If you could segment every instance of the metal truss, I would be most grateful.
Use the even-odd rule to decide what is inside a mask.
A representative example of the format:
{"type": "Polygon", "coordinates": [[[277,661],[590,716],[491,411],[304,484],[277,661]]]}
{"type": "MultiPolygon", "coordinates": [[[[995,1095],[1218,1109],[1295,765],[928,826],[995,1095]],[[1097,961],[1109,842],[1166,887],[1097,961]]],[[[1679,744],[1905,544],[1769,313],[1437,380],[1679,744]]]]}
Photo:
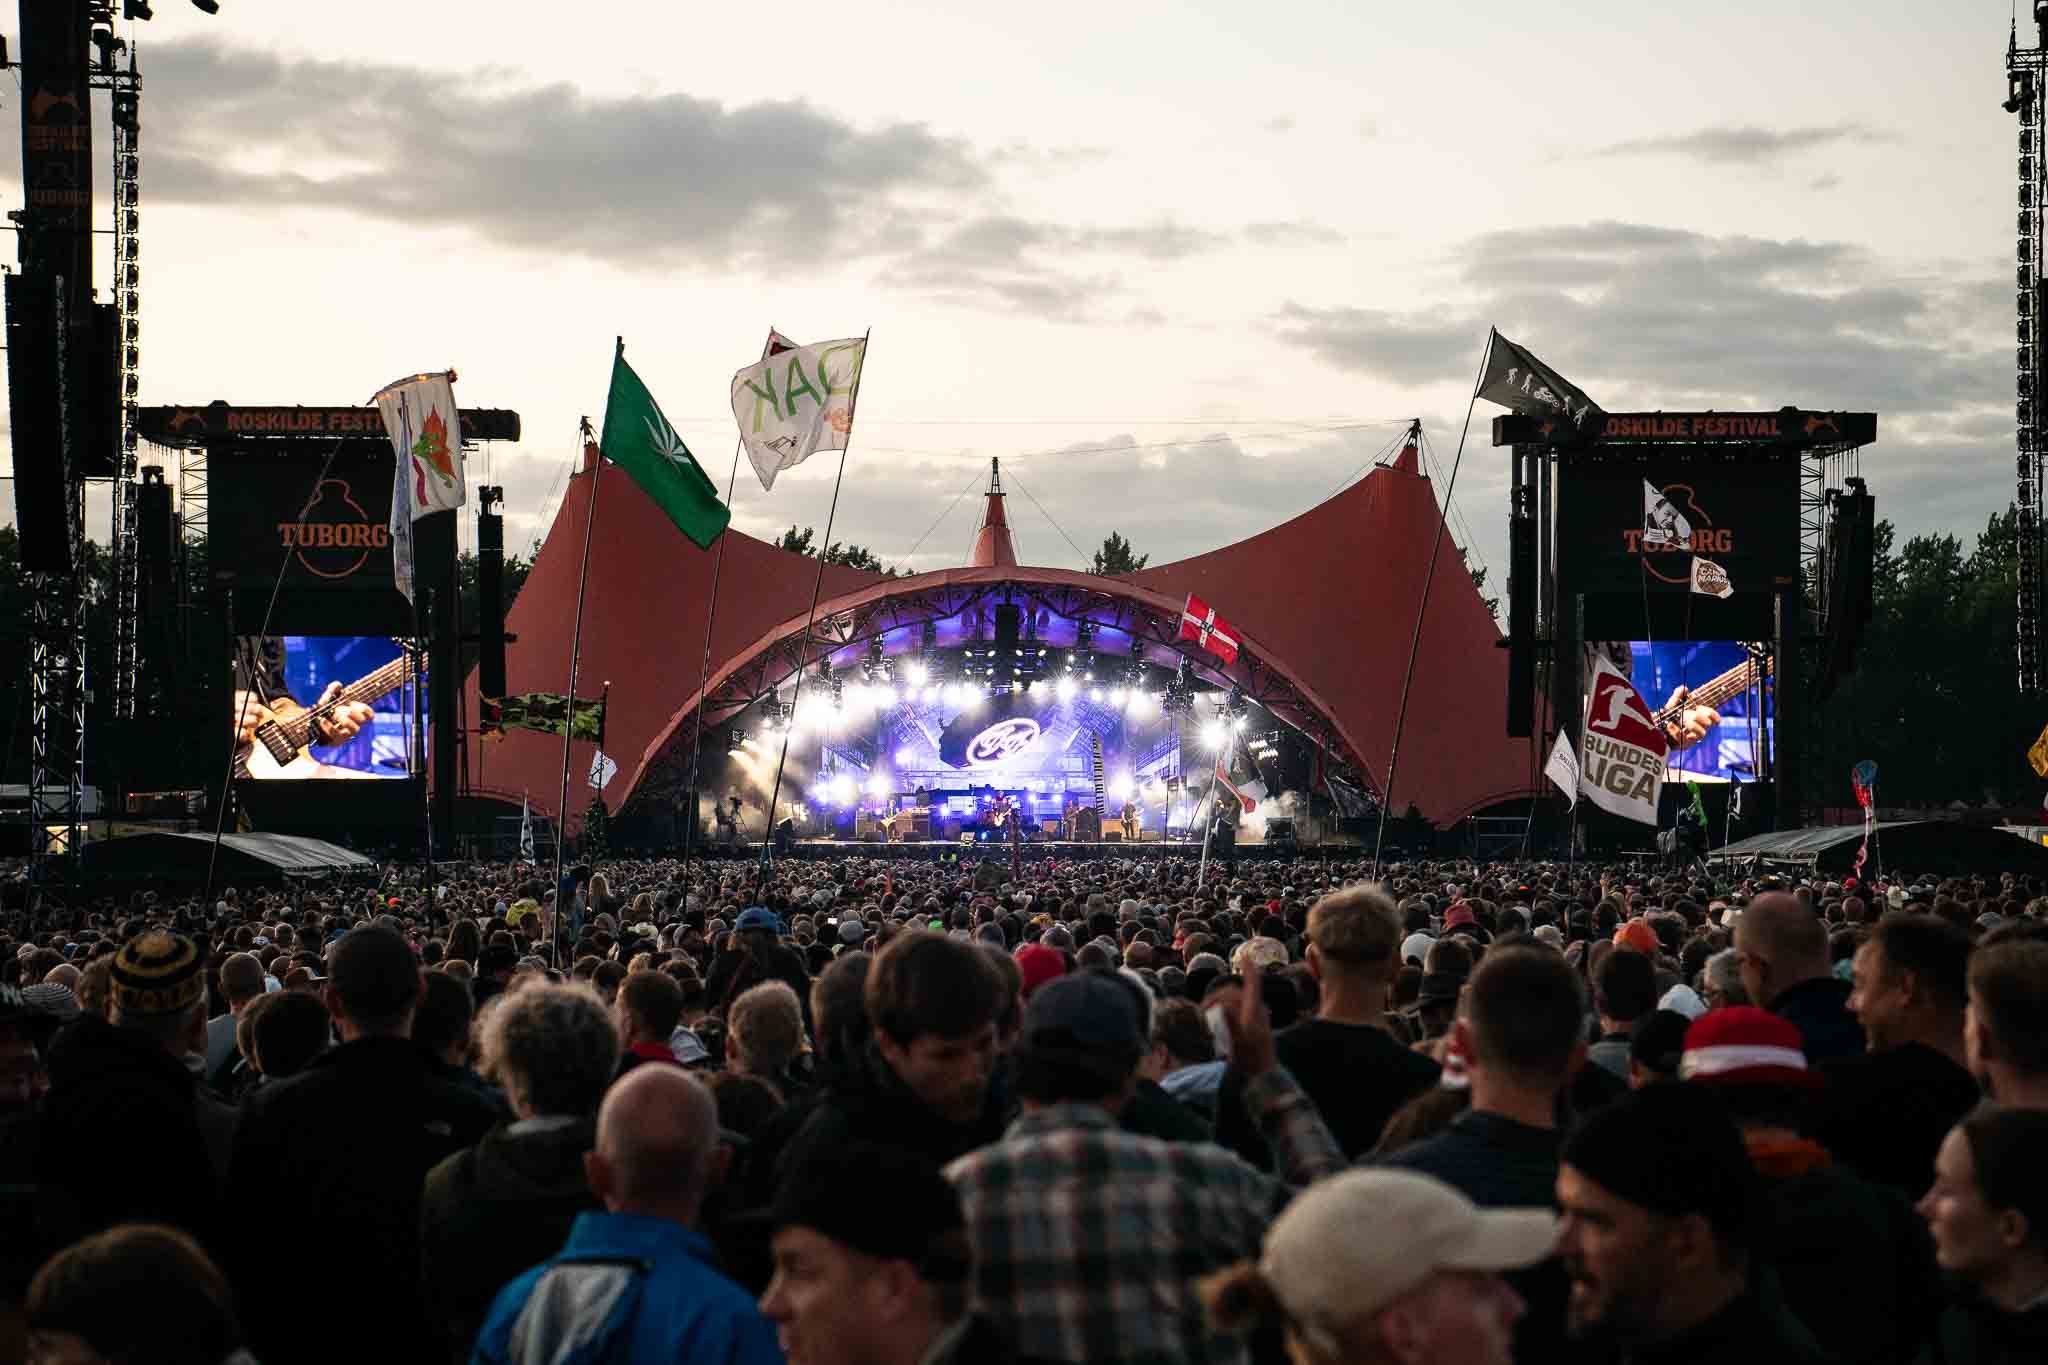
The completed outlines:
{"type": "Polygon", "coordinates": [[[2016,21],[2007,56],[2009,94],[2004,108],[2017,116],[2016,321],[2016,412],[2015,506],[2017,545],[2016,640],[2016,681],[2022,695],[2037,694],[2043,686],[2040,631],[2042,610],[2044,461],[2048,461],[2048,418],[2042,407],[2048,372],[2041,344],[2044,199],[2048,199],[2048,142],[2044,142],[2044,104],[2048,104],[2048,17],[2036,6],[2043,37],[2039,46],[2023,49],[2018,46],[2016,21]]]}
{"type": "Polygon", "coordinates": [[[112,86],[116,111],[113,126],[114,257],[119,407],[113,505],[114,658],[113,712],[116,722],[135,717],[142,668],[139,647],[138,435],[136,425],[139,382],[139,100],[140,82],[131,48],[126,69],[114,74],[112,86]]]}

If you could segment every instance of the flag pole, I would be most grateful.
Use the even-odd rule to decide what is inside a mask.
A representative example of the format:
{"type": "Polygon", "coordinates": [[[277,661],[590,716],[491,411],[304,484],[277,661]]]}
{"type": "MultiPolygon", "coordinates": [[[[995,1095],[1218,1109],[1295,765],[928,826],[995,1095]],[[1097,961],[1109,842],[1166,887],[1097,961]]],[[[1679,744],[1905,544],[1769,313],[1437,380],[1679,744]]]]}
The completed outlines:
{"type": "MultiPolygon", "coordinates": [[[[580,643],[590,552],[604,454],[600,450],[590,469],[591,484],[574,620],[565,711],[554,863],[555,906],[547,930],[551,966],[559,960],[558,937],[563,909],[562,872],[567,814],[571,748],[576,717],[580,643]]],[[[579,419],[579,462],[593,437],[591,424],[587,416],[579,419]]],[[[618,337],[615,358],[623,356],[623,338],[618,337]]]]}
{"type": "MultiPolygon", "coordinates": [[[[701,771],[701,750],[705,693],[707,688],[714,627],[727,536],[721,533],[716,551],[700,671],[700,684],[696,709],[689,791],[691,807],[685,834],[684,865],[687,870],[693,855],[694,837],[698,822],[699,797],[697,787],[701,771]]],[[[725,502],[729,511],[736,485],[737,466],[744,443],[744,436],[736,436],[725,502]]],[[[762,360],[768,359],[774,343],[775,329],[771,326],[768,340],[764,342],[762,360]]]]}
{"type": "Polygon", "coordinates": [[[805,668],[804,659],[819,602],[831,539],[857,407],[859,389],[865,368],[867,345],[872,333],[871,327],[863,336],[860,370],[856,373],[848,404],[847,441],[842,447],[824,535],[818,546],[819,561],[814,581],[814,589],[802,639],[797,652],[798,663],[792,695],[790,724],[783,725],[781,747],[766,817],[766,825],[757,881],[764,885],[772,862],[772,848],[780,790],[797,706],[800,698],[805,668]]]}
{"type": "MultiPolygon", "coordinates": [[[[1445,490],[1442,505],[1415,617],[1410,651],[1390,754],[1387,782],[1383,791],[1382,814],[1373,859],[1375,866],[1379,863],[1387,821],[1396,809],[1393,798],[1399,751],[1435,571],[1446,529],[1449,510],[1476,403],[1496,333],[1490,329],[1475,380],[1451,475],[1445,490]]],[[[1412,430],[1419,446],[1421,436],[1421,421],[1417,418],[1412,430]]]]}

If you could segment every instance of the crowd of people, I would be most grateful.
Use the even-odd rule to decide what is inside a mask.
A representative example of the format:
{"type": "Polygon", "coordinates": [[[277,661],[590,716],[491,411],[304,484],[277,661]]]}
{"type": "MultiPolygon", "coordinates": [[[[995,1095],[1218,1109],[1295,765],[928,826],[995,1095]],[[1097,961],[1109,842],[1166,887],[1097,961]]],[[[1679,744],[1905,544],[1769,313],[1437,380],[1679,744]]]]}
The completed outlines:
{"type": "Polygon", "coordinates": [[[1319,860],[1244,863],[1199,885],[1192,860],[922,863],[845,857],[806,862],[618,861],[552,879],[521,863],[394,868],[371,882],[232,889],[204,898],[151,889],[0,920],[0,1362],[667,1361],[843,1365],[1291,1361],[1299,1365],[1826,1361],[1940,1365],[2048,1361],[2048,890],[2023,877],[1723,879],[1592,866],[1319,860]]]}

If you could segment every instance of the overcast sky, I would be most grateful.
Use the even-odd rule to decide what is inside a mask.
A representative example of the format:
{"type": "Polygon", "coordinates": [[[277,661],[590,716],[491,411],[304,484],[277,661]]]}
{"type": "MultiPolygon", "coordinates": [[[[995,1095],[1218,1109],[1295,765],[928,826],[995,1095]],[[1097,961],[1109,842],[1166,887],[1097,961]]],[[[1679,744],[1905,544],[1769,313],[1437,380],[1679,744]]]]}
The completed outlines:
{"type": "MultiPolygon", "coordinates": [[[[1908,530],[1974,530],[2012,496],[2014,120],[2000,110],[2010,0],[1734,0],[1698,5],[1213,0],[721,7],[627,0],[577,8],[381,0],[332,5],[225,0],[217,18],[162,0],[153,24],[133,26],[143,70],[143,402],[355,403],[399,373],[455,366],[463,404],[519,409],[526,439],[489,455],[519,547],[543,532],[573,456],[578,415],[600,420],[614,335],[721,487],[734,451],[727,388],[771,324],[803,341],[874,332],[836,535],[919,569],[964,558],[989,455],[1002,455],[1022,558],[1072,568],[1115,530],[1159,562],[1233,541],[1315,505],[1385,450],[1405,417],[1422,416],[1441,474],[1448,474],[1488,324],[1523,342],[1610,409],[1803,406],[1878,410],[1881,440],[1863,459],[1880,511],[1908,530]]],[[[1456,489],[1454,530],[1503,576],[1506,477],[1481,403],[1456,489]]],[[[824,521],[835,462],[821,456],[765,493],[742,467],[734,525],[757,535],[824,521]]],[[[0,196],[19,204],[18,153],[6,153],[0,196]]]]}

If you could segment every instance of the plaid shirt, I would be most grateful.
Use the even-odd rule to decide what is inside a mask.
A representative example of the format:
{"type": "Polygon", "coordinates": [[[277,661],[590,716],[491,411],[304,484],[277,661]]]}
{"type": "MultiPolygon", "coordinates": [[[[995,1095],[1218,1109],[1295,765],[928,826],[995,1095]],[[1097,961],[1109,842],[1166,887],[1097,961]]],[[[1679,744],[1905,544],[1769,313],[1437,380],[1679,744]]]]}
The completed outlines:
{"type": "Polygon", "coordinates": [[[1285,1177],[1263,1173],[1233,1154],[1212,1144],[1167,1142],[1123,1133],[1103,1108],[1088,1104],[1053,1105],[1016,1120],[1003,1140],[957,1159],[945,1172],[961,1194],[976,1259],[974,1306],[1001,1327],[1021,1356],[1080,1363],[1242,1365],[1250,1359],[1243,1342],[1212,1330],[1194,1288],[1199,1277],[1260,1253],[1264,1232],[1298,1186],[1345,1169],[1345,1158],[1292,1076],[1278,1068],[1245,1087],[1245,1100],[1285,1177]]]}

